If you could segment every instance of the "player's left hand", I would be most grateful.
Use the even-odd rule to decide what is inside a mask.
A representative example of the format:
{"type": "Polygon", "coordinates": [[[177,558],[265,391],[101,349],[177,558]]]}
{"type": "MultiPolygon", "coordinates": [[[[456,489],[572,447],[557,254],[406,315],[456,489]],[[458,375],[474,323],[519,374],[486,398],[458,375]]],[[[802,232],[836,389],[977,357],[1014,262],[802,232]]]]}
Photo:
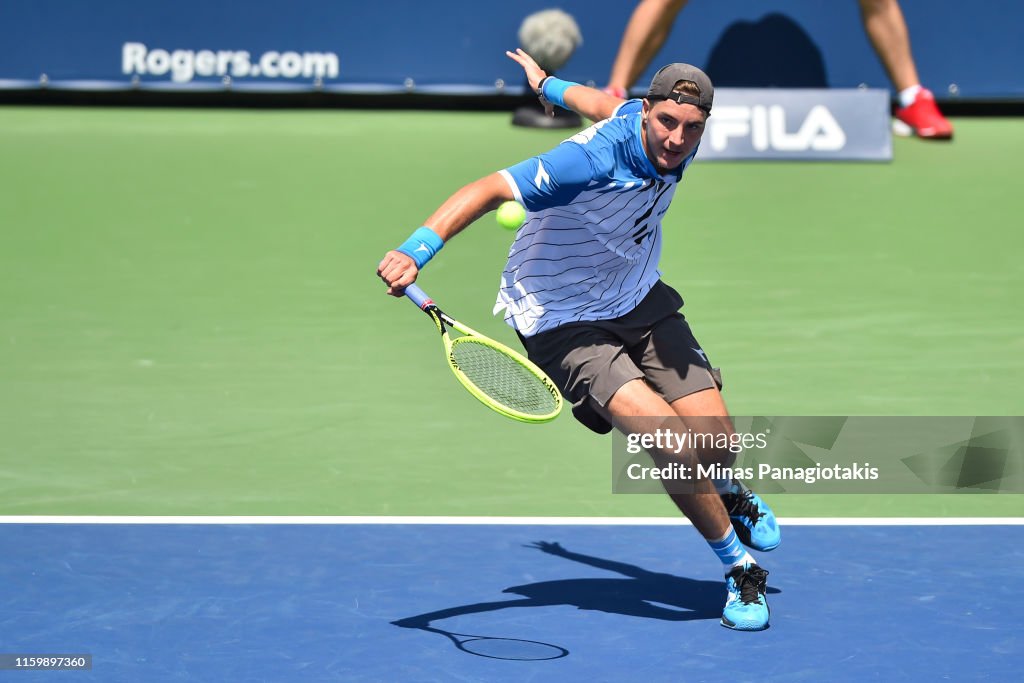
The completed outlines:
{"type": "Polygon", "coordinates": [[[535,93],[537,93],[546,115],[550,117],[554,117],[554,106],[544,97],[540,91],[540,84],[548,75],[535,61],[530,55],[520,48],[517,48],[515,52],[506,51],[507,56],[518,63],[523,69],[529,84],[535,93]]]}

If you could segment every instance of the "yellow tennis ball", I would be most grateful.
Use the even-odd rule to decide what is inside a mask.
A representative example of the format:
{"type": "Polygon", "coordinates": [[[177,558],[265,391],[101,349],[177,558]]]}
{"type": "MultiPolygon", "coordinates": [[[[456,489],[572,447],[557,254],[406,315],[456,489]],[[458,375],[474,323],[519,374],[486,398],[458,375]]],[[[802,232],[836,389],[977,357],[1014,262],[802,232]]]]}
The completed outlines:
{"type": "Polygon", "coordinates": [[[496,217],[497,222],[503,227],[509,230],[516,230],[522,225],[526,218],[526,210],[521,204],[513,200],[502,203],[497,210],[496,217]]]}

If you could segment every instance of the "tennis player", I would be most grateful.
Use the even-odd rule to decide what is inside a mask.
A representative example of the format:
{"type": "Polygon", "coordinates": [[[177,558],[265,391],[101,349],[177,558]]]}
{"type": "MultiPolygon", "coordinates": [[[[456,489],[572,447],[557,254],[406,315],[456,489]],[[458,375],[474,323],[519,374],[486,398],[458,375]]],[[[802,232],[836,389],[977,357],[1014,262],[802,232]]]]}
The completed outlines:
{"type": "MultiPolygon", "coordinates": [[[[520,64],[543,102],[568,108],[599,122],[543,154],[487,176],[456,191],[404,244],[386,254],[377,268],[391,295],[399,296],[443,244],[489,210],[514,197],[530,211],[511,248],[495,307],[520,336],[530,358],[558,384],[580,423],[599,433],[607,433],[613,426],[626,433],[645,433],[658,418],[699,419],[704,433],[710,423],[719,434],[731,435],[733,430],[720,390],[722,381],[679,310],[684,302],[678,293],[660,280],[661,220],[697,150],[714,97],[709,78],[696,67],[675,62],[656,73],[645,99],[624,101],[597,90],[547,76],[525,52],[507,53],[520,64]]],[[[765,502],[738,481],[701,479],[693,492],[668,494],[722,561],[728,593],[721,624],[737,630],[761,630],[769,624],[765,571],[742,545],[765,552],[779,546],[781,535],[774,515],[765,502]]],[[[683,454],[652,452],[656,462],[689,458],[705,463],[732,464],[733,453],[710,450],[683,454]]]]}

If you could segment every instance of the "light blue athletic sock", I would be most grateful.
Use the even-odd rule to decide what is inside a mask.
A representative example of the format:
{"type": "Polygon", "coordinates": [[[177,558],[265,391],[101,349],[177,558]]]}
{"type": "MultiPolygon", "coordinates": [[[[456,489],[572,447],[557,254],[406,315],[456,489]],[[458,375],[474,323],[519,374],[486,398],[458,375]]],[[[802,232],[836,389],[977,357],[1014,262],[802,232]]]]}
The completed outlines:
{"type": "Polygon", "coordinates": [[[755,560],[744,548],[740,542],[734,530],[730,528],[727,534],[720,539],[708,542],[712,549],[719,558],[727,572],[734,566],[745,563],[756,564],[755,560]]]}

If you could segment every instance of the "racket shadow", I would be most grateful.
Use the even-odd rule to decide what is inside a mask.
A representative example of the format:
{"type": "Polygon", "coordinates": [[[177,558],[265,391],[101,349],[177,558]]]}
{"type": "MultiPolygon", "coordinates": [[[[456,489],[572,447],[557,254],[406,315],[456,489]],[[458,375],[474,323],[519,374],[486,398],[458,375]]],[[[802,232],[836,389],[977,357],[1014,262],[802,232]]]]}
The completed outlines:
{"type": "MultiPolygon", "coordinates": [[[[515,608],[530,608],[568,606],[626,616],[678,622],[720,618],[725,598],[724,581],[711,581],[692,579],[669,574],[649,571],[635,565],[569,551],[556,542],[539,542],[526,546],[565,559],[619,574],[627,578],[581,578],[544,581],[505,588],[502,593],[523,596],[519,599],[484,602],[455,606],[405,618],[392,622],[395,626],[422,630],[447,636],[462,650],[470,654],[480,654],[460,645],[456,636],[462,635],[472,639],[490,637],[451,633],[438,626],[436,622],[455,617],[515,608]]],[[[570,652],[559,645],[542,644],[564,652],[563,657],[570,652]]],[[[779,593],[779,589],[769,588],[768,593],[779,593]]],[[[549,659],[558,657],[537,657],[537,659],[549,659]]]]}

